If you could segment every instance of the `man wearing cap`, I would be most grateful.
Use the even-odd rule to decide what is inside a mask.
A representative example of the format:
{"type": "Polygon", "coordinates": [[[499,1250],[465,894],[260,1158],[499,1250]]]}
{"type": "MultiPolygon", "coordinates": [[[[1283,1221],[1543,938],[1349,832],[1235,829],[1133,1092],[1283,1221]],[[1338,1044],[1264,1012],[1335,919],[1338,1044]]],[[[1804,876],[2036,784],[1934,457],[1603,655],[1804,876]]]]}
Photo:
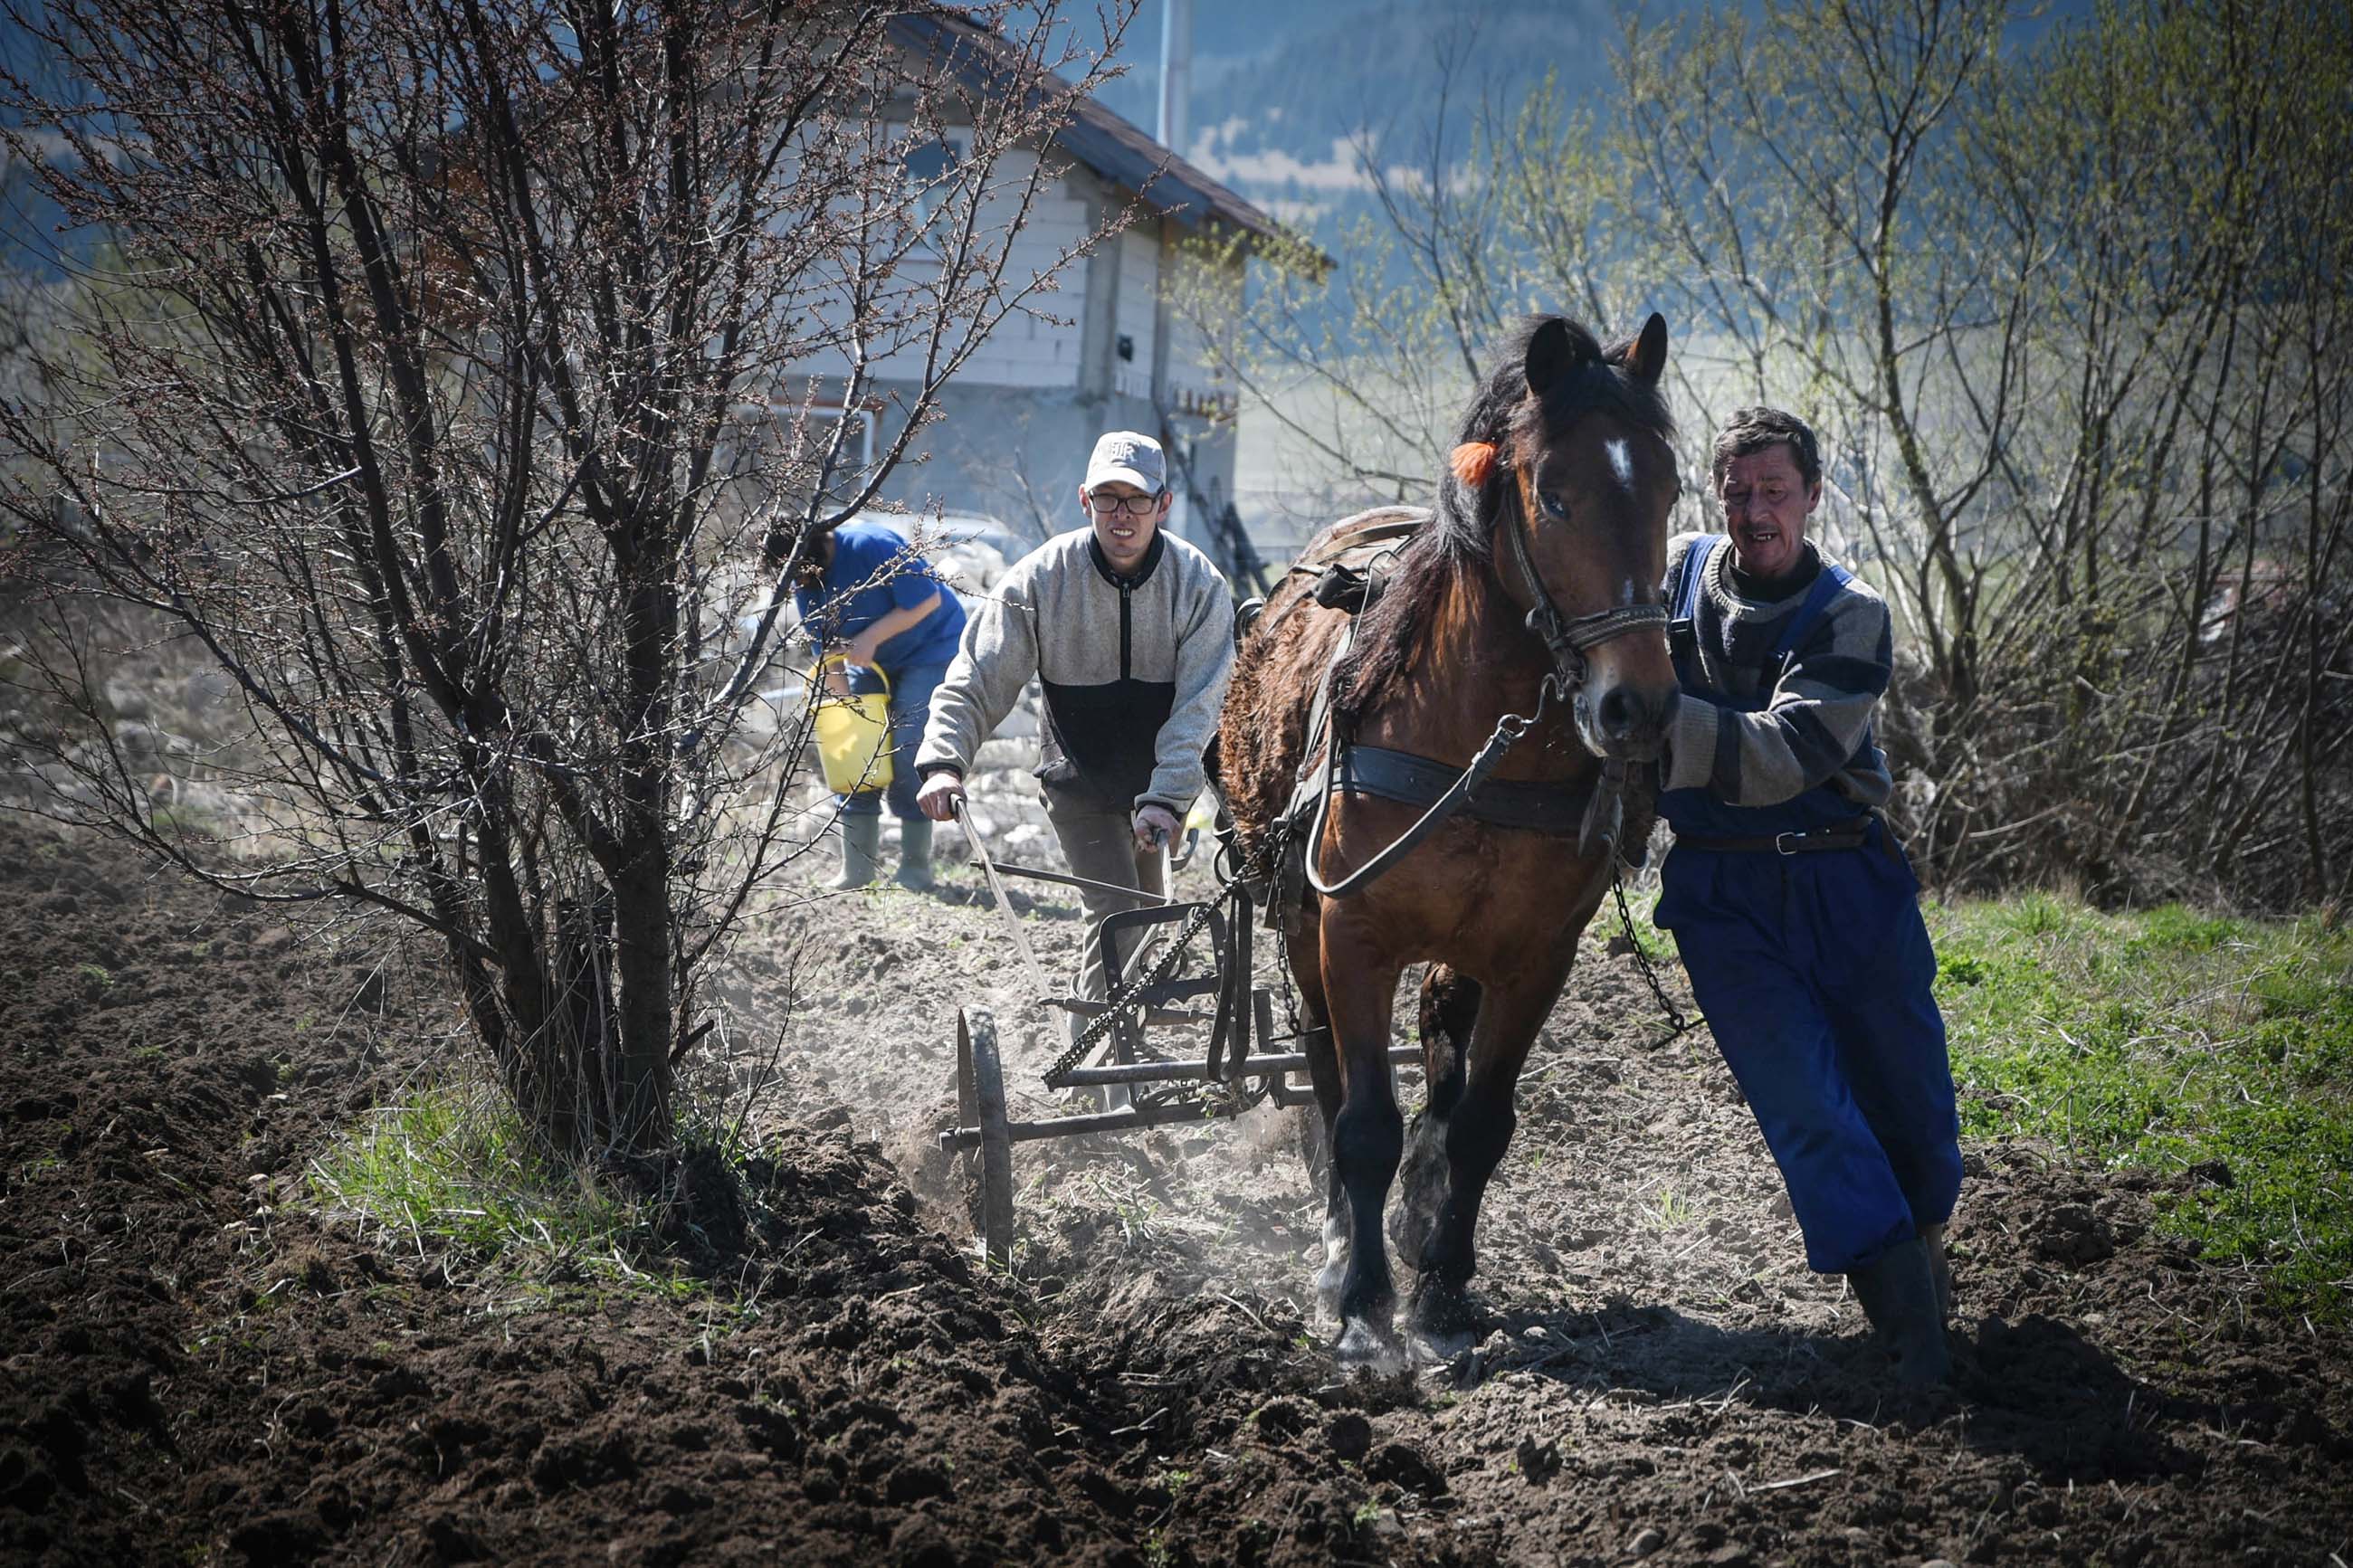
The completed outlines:
{"type": "Polygon", "coordinates": [[[1951,1289],[1941,1239],[1961,1183],[1955,1098],[1943,1022],[1931,993],[1936,967],[1910,868],[1878,812],[1893,784],[1871,723],[1892,673],[1892,625],[1885,601],[1807,541],[1807,524],[1822,494],[1815,435],[1793,415],[1761,407],[1737,410],[1715,442],[1710,478],[1725,533],[1682,535],[1671,542],[1665,587],[1682,698],[1668,739],[1658,807],[1675,832],[1654,921],[1673,932],[1696,998],[1782,1172],[1813,1270],[1843,1273],[1904,1383],[1929,1385],[1948,1373],[1943,1327],[1951,1289]]]}
{"type": "MultiPolygon", "coordinates": [[[[965,795],[964,777],[976,753],[1035,675],[1042,685],[1046,708],[1037,771],[1050,820],[1072,873],[1092,882],[1157,895],[1164,891],[1163,851],[1204,782],[1202,752],[1214,732],[1233,659],[1233,608],[1226,581],[1202,552],[1161,530],[1172,502],[1161,446],[1141,434],[1115,430],[1097,441],[1077,498],[1090,525],[1057,536],[1008,568],[993,599],[976,609],[934,704],[917,759],[920,808],[934,820],[949,821],[965,795]]],[[[1090,924],[1132,902],[1092,887],[1081,892],[1090,924]]],[[[1103,995],[1103,955],[1089,943],[1082,994],[1103,995]]]]}

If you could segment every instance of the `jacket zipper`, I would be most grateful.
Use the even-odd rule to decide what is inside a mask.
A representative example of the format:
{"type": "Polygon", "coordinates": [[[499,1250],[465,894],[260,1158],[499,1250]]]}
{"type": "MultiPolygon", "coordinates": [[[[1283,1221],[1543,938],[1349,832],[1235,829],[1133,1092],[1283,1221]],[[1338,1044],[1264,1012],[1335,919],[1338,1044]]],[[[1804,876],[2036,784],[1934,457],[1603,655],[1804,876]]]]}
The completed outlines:
{"type": "Polygon", "coordinates": [[[1124,582],[1121,587],[1121,678],[1124,682],[1131,678],[1132,613],[1131,608],[1132,588],[1124,582]]]}

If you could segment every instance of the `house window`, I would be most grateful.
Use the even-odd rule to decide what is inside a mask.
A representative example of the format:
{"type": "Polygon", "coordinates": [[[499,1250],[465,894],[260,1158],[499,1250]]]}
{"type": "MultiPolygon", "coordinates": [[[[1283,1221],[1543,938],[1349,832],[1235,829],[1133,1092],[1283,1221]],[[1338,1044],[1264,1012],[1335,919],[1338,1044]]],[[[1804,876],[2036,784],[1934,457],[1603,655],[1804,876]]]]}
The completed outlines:
{"type": "Polygon", "coordinates": [[[963,157],[962,141],[955,136],[909,142],[903,156],[910,191],[913,197],[920,222],[928,227],[954,189],[953,177],[963,157]]]}
{"type": "Polygon", "coordinates": [[[836,421],[847,416],[856,421],[856,426],[844,442],[840,459],[843,466],[854,465],[861,472],[871,466],[874,452],[875,421],[873,412],[866,407],[846,410],[838,406],[815,405],[808,409],[811,442],[820,448],[830,440],[831,432],[824,429],[820,422],[836,421]]]}

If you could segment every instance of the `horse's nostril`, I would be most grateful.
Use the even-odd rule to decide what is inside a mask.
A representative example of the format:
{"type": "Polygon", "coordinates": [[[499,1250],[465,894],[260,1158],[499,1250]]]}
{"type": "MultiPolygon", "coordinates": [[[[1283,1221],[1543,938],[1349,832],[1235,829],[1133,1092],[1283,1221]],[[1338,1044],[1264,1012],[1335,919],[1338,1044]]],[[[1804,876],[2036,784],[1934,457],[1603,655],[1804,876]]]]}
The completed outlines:
{"type": "Polygon", "coordinates": [[[1601,698],[1598,710],[1598,716],[1604,733],[1614,738],[1626,735],[1632,725],[1633,705],[1622,688],[1612,688],[1601,698]]]}

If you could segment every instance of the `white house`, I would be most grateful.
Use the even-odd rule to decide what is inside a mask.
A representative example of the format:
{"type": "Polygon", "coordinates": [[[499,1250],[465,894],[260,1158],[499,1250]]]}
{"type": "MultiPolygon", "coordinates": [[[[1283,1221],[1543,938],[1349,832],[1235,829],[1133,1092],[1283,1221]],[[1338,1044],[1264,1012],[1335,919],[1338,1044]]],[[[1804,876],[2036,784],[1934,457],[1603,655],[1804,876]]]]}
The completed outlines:
{"type": "MultiPolygon", "coordinates": [[[[1050,143],[1001,159],[997,177],[1016,184],[1042,159],[1063,172],[1046,185],[1016,241],[1008,275],[1024,276],[1134,205],[1136,214],[1126,231],[1068,270],[1047,309],[1061,321],[1017,317],[1003,323],[942,393],[942,416],[888,483],[883,499],[912,510],[993,517],[1017,540],[1037,540],[1082,522],[1075,497],[1086,456],[1100,433],[1124,427],[1156,436],[1171,452],[1172,528],[1208,551],[1240,585],[1250,574],[1251,552],[1234,506],[1237,390],[1212,368],[1196,332],[1170,308],[1168,289],[1181,268],[1203,268],[1198,238],[1242,241],[1219,277],[1185,279],[1240,303],[1245,256],[1284,236],[1266,214],[1099,103],[1088,99],[1050,143]]],[[[992,36],[951,12],[896,17],[902,46],[948,61],[947,69],[983,69],[992,36]]],[[[854,416],[868,425],[862,440],[887,444],[897,410],[888,361],[877,367],[874,398],[854,416]]],[[[951,128],[944,147],[909,154],[953,159],[961,150],[951,128]]]]}

